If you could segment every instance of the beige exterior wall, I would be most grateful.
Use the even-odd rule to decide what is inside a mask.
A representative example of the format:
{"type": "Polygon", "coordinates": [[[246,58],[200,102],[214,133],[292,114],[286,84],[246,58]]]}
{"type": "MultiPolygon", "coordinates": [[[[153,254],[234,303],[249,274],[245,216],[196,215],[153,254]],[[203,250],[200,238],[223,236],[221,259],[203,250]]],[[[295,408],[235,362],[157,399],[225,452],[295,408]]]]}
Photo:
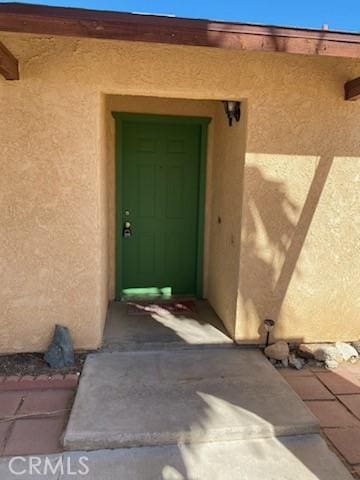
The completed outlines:
{"type": "MultiPolygon", "coordinates": [[[[0,241],[1,245],[0,326],[0,350],[4,352],[45,349],[55,322],[70,326],[77,348],[97,347],[100,343],[108,299],[112,294],[111,229],[111,161],[109,120],[110,96],[127,95],[202,100],[200,110],[210,107],[209,101],[230,98],[246,100],[245,124],[227,129],[219,104],[214,115],[212,162],[208,171],[207,220],[207,295],[229,329],[239,341],[258,342],[260,323],[266,316],[278,319],[277,336],[308,341],[316,340],[355,339],[360,337],[359,173],[360,169],[360,104],[343,101],[343,83],[360,74],[360,60],[314,57],[149,44],[8,34],[2,33],[0,38],[20,60],[21,82],[8,82],[0,78],[0,241]]],[[[153,104],[150,109],[167,109],[166,102],[153,104]]],[[[172,104],[173,110],[194,107],[184,102],[183,107],[172,104]]],[[[146,112],[148,99],[136,107],[146,112]]]]}
{"type": "Polygon", "coordinates": [[[229,129],[228,120],[224,113],[223,105],[217,101],[215,120],[214,149],[212,172],[212,182],[210,186],[212,202],[209,222],[211,226],[210,237],[209,278],[208,298],[230,334],[234,338],[237,314],[237,302],[239,279],[240,255],[241,222],[243,191],[243,179],[245,158],[247,113],[245,101],[241,107],[241,122],[235,123],[229,129]]]}

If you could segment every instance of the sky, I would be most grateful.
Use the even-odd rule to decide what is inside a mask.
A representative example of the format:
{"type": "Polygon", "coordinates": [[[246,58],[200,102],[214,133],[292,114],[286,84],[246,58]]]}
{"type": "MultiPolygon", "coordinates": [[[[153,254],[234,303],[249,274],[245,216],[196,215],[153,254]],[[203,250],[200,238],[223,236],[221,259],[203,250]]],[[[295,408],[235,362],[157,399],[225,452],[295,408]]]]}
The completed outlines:
{"type": "Polygon", "coordinates": [[[21,3],[33,3],[60,6],[70,6],[94,9],[174,15],[180,17],[197,18],[277,25],[284,25],[314,28],[321,28],[323,24],[328,24],[330,30],[346,30],[360,32],[360,0],[273,0],[210,0],[206,1],[200,0],[86,0],[26,0],[21,3]]]}

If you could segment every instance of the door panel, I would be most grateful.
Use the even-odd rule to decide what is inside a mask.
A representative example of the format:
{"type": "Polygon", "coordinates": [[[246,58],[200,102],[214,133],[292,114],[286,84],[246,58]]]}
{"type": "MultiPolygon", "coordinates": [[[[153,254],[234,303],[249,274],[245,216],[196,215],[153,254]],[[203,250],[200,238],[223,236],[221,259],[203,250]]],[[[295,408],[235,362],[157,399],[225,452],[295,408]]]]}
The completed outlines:
{"type": "Polygon", "coordinates": [[[122,211],[118,218],[123,223],[116,226],[121,235],[124,222],[130,221],[132,232],[130,238],[122,238],[121,257],[117,259],[118,265],[122,272],[122,289],[171,287],[173,293],[184,294],[194,294],[196,290],[198,215],[199,203],[200,153],[201,126],[195,124],[159,123],[129,120],[122,123],[122,175],[120,188],[122,193],[120,204],[116,207],[122,211]],[[124,215],[127,210],[130,215],[124,215]]]}

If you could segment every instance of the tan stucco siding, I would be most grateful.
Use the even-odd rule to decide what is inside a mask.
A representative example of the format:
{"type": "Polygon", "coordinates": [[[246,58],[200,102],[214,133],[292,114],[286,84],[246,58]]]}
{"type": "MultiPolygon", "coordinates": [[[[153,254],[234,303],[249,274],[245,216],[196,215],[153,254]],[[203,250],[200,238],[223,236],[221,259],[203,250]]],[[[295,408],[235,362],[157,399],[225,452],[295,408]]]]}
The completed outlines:
{"type": "Polygon", "coordinates": [[[237,312],[237,300],[239,280],[241,223],[244,162],[245,158],[246,136],[246,103],[242,104],[241,123],[234,122],[230,129],[225,115],[223,105],[218,101],[215,119],[214,152],[213,159],[211,193],[212,202],[209,223],[211,224],[210,239],[209,271],[208,280],[209,284],[208,293],[209,300],[233,338],[235,335],[235,327],[237,312]]]}
{"type": "Polygon", "coordinates": [[[313,60],[301,65],[302,58],[294,72],[287,72],[276,80],[283,82],[276,89],[273,85],[271,92],[262,92],[257,100],[249,103],[248,141],[244,177],[244,193],[239,292],[238,302],[239,306],[236,337],[246,342],[259,340],[258,330],[264,318],[270,317],[278,321],[275,337],[307,342],[356,339],[360,337],[360,206],[360,130],[355,126],[360,120],[360,105],[343,101],[342,80],[347,78],[346,68],[342,61],[335,59],[331,70],[313,60]],[[292,86],[285,94],[286,85],[292,86]]]}
{"type": "Polygon", "coordinates": [[[97,162],[99,153],[97,139],[97,114],[100,95],[90,95],[79,88],[30,86],[25,81],[8,89],[1,85],[0,92],[1,114],[0,118],[1,158],[0,176],[1,230],[1,314],[0,344],[3,351],[44,348],[51,334],[53,323],[69,325],[77,345],[83,347],[90,347],[99,343],[101,332],[99,318],[104,312],[103,299],[100,294],[102,286],[98,279],[102,269],[99,253],[101,251],[99,194],[100,190],[97,162]]]}
{"type": "MultiPolygon", "coordinates": [[[[360,123],[360,104],[343,101],[343,83],[360,74],[359,60],[243,52],[227,50],[82,39],[43,37],[2,33],[1,39],[19,59],[22,79],[18,82],[0,81],[0,185],[1,244],[0,329],[0,351],[36,350],[45,348],[55,322],[69,325],[77,347],[97,347],[100,342],[107,301],[112,292],[110,220],[108,206],[112,193],[109,181],[108,116],[109,107],[104,95],[140,95],[204,100],[245,99],[248,109],[245,163],[241,135],[232,159],[241,158],[244,168],[235,168],[233,182],[218,178],[219,170],[208,178],[207,224],[208,260],[208,295],[219,313],[228,311],[227,328],[233,329],[239,342],[258,341],[258,327],[264,316],[278,316],[278,336],[311,340],[352,339],[360,337],[359,305],[360,299],[359,211],[360,123]],[[229,200],[224,205],[233,204],[237,210],[221,227],[226,233],[215,252],[227,252],[226,262],[211,257],[211,242],[217,243],[217,206],[221,200],[214,193],[222,181],[229,200]],[[228,307],[228,297],[217,292],[215,275],[234,292],[238,291],[237,305],[228,307]],[[332,161],[325,183],[324,177],[332,161]]],[[[225,126],[218,125],[215,114],[213,135],[214,155],[210,172],[220,168],[222,152],[232,141],[225,126]]],[[[137,107],[146,112],[146,103],[137,107]]]]}

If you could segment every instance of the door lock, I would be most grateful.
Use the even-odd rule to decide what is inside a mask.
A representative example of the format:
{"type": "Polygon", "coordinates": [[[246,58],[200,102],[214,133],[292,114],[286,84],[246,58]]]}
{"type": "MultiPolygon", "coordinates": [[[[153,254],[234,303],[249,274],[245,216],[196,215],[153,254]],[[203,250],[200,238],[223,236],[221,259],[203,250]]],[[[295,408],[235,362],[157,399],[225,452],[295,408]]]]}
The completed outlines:
{"type": "Polygon", "coordinates": [[[131,227],[131,223],[127,221],[125,221],[123,227],[123,237],[126,238],[130,238],[132,234],[131,227]]]}

